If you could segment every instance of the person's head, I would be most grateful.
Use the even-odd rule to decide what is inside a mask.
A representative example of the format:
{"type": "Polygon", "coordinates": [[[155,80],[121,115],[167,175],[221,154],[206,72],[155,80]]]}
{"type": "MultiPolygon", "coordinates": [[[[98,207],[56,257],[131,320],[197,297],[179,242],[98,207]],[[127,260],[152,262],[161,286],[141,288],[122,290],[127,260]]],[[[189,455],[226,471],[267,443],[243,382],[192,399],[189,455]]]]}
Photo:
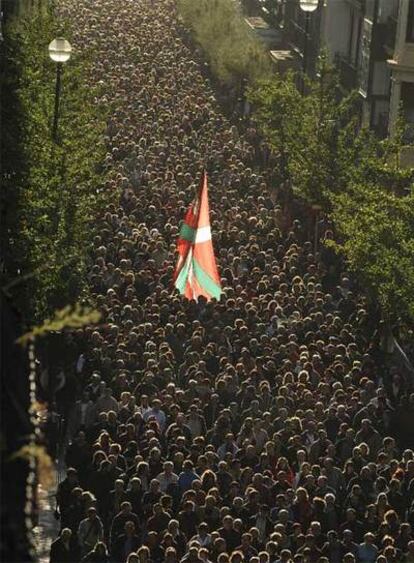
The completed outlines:
{"type": "Polygon", "coordinates": [[[147,536],[147,542],[149,547],[151,548],[156,546],[159,540],[158,533],[154,531],[150,531],[147,536]]]}
{"type": "Polygon", "coordinates": [[[245,549],[249,547],[252,541],[252,535],[249,533],[244,533],[242,536],[241,540],[241,544],[244,549],[245,547],[245,549]]]}
{"type": "Polygon", "coordinates": [[[330,530],[329,532],[328,530],[327,536],[328,542],[332,544],[336,544],[338,541],[338,535],[336,531],[334,530],[330,530]]]}
{"type": "Polygon", "coordinates": [[[171,474],[173,471],[174,466],[172,462],[171,461],[167,461],[163,463],[163,467],[164,471],[167,475],[171,475],[171,474]]]}
{"type": "Polygon", "coordinates": [[[227,530],[229,530],[233,528],[233,518],[229,515],[228,515],[224,517],[223,522],[223,527],[227,530]]]}
{"type": "Polygon", "coordinates": [[[408,554],[412,557],[414,557],[414,540],[412,540],[408,542],[407,547],[408,554]]]}
{"type": "Polygon", "coordinates": [[[165,550],[165,561],[169,563],[175,563],[177,560],[177,554],[176,550],[172,545],[165,550]]]}
{"type": "Polygon", "coordinates": [[[127,521],[124,526],[125,534],[128,536],[130,536],[134,535],[136,530],[135,525],[133,521],[127,521]]]}
{"type": "Polygon", "coordinates": [[[65,543],[69,543],[72,537],[72,533],[71,529],[67,528],[63,528],[60,535],[62,539],[65,543]]]}
{"type": "Polygon", "coordinates": [[[67,477],[69,484],[73,486],[77,484],[78,482],[78,474],[76,469],[72,468],[68,468],[67,473],[67,477]]]}
{"type": "Polygon", "coordinates": [[[154,399],[152,403],[152,409],[156,412],[160,411],[161,409],[161,401],[158,399],[154,399]]]}
{"type": "Polygon", "coordinates": [[[197,542],[192,542],[189,547],[188,550],[188,554],[190,558],[190,560],[193,559],[193,560],[198,558],[198,554],[200,546],[197,542]]]}
{"type": "MultiPolygon", "coordinates": [[[[292,552],[288,549],[282,549],[280,552],[280,562],[283,563],[290,563],[292,560],[292,552]]],[[[267,549],[266,552],[260,552],[259,555],[259,559],[260,563],[268,563],[270,560],[270,555],[273,553],[270,553],[274,550],[269,551],[268,547],[266,546],[267,549]],[[263,554],[265,554],[267,558],[262,558],[263,554]]]]}
{"type": "Polygon", "coordinates": [[[183,464],[183,470],[187,472],[192,472],[194,467],[193,462],[190,460],[185,460],[183,464]]]}
{"type": "Polygon", "coordinates": [[[198,557],[203,561],[208,562],[209,560],[209,550],[206,548],[203,547],[198,550],[198,557]]]}
{"type": "Polygon", "coordinates": [[[93,520],[97,518],[97,515],[96,508],[92,506],[88,508],[87,513],[87,517],[91,520],[93,520]]]}
{"type": "Polygon", "coordinates": [[[124,489],[124,481],[121,479],[116,479],[115,482],[115,491],[118,492],[122,492],[124,489]]]}
{"type": "Polygon", "coordinates": [[[150,482],[150,488],[152,492],[156,492],[159,490],[160,486],[160,482],[156,479],[152,479],[150,482]]]}
{"type": "Polygon", "coordinates": [[[123,501],[121,505],[121,511],[125,514],[129,514],[132,510],[132,506],[130,502],[126,501],[123,501]]]}
{"type": "Polygon", "coordinates": [[[352,508],[348,508],[346,511],[346,520],[350,522],[356,520],[356,511],[352,508]]]}
{"type": "Polygon", "coordinates": [[[141,489],[141,481],[139,477],[133,477],[130,481],[130,489],[135,492],[139,492],[141,489]]]}
{"type": "Polygon", "coordinates": [[[353,534],[351,530],[347,529],[346,528],[343,532],[343,539],[345,543],[349,543],[353,541],[353,534]]]}
{"type": "Polygon", "coordinates": [[[201,522],[198,527],[198,531],[199,535],[203,537],[207,535],[208,531],[208,524],[205,522],[201,522]]]}
{"type": "Polygon", "coordinates": [[[370,544],[370,545],[374,543],[375,537],[371,532],[369,532],[364,535],[364,541],[366,544],[370,544]]]}
{"type": "MultiPolygon", "coordinates": [[[[150,551],[148,547],[149,546],[144,545],[139,548],[137,552],[138,558],[138,563],[142,563],[148,561],[149,561],[150,555],[150,551]]],[[[131,563],[128,560],[127,563],[131,563]]],[[[134,560],[132,563],[136,563],[134,560]]]]}
{"type": "Polygon", "coordinates": [[[169,521],[167,528],[168,532],[172,534],[172,535],[176,535],[176,534],[179,530],[179,523],[177,520],[173,519],[169,521]]]}

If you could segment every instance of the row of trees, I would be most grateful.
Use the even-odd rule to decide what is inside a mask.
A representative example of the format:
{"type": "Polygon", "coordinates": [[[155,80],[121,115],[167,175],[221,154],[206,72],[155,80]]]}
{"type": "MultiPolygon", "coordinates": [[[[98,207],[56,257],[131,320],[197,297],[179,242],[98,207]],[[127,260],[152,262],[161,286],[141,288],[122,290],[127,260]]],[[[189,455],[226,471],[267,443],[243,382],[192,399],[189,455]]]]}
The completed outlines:
{"type": "Polygon", "coordinates": [[[253,82],[269,73],[270,69],[270,62],[263,47],[255,38],[244,22],[240,9],[233,0],[177,0],[179,13],[187,29],[191,30],[195,40],[204,52],[212,72],[215,77],[228,87],[238,87],[246,80],[253,82]]]}
{"type": "Polygon", "coordinates": [[[48,44],[54,37],[63,35],[70,41],[72,36],[70,27],[57,19],[50,9],[43,5],[40,9],[34,9],[25,16],[10,20],[6,26],[3,47],[2,90],[2,171],[3,223],[2,227],[4,263],[2,286],[24,314],[26,324],[30,326],[44,319],[54,310],[75,302],[87,290],[86,277],[88,253],[94,232],[97,217],[106,207],[105,202],[116,197],[107,190],[107,175],[102,165],[105,157],[104,135],[109,107],[105,108],[95,103],[98,92],[88,85],[90,62],[74,47],[71,59],[64,67],[59,124],[59,142],[52,140],[56,67],[48,55],[48,44]]]}
{"type": "Polygon", "coordinates": [[[276,177],[286,196],[301,199],[310,211],[315,206],[334,223],[337,241],[329,243],[346,258],[349,268],[353,270],[373,301],[380,306],[384,317],[391,322],[401,319],[414,321],[414,170],[401,169],[400,164],[403,124],[393,139],[380,140],[369,130],[360,126],[359,95],[354,91],[345,97],[339,85],[337,73],[322,54],[316,80],[305,79],[305,96],[298,89],[298,78],[293,72],[282,76],[271,72],[269,66],[263,61],[264,51],[250,32],[236,3],[231,0],[206,0],[194,3],[190,0],[178,0],[179,9],[185,24],[192,30],[193,38],[202,48],[213,73],[224,85],[236,82],[243,76],[250,84],[247,96],[253,107],[253,118],[265,139],[277,156],[276,177]]]}
{"type": "Polygon", "coordinates": [[[368,294],[380,305],[384,317],[391,321],[414,318],[414,170],[400,168],[403,124],[395,138],[380,140],[368,129],[359,127],[358,95],[354,92],[342,98],[336,71],[322,56],[316,80],[307,80],[306,93],[303,97],[296,87],[297,80],[293,74],[272,77],[252,86],[248,94],[254,108],[254,119],[272,148],[278,156],[277,172],[280,182],[297,197],[311,206],[317,206],[329,217],[335,226],[336,242],[331,242],[335,249],[346,257],[349,268],[355,272],[368,294]]]}

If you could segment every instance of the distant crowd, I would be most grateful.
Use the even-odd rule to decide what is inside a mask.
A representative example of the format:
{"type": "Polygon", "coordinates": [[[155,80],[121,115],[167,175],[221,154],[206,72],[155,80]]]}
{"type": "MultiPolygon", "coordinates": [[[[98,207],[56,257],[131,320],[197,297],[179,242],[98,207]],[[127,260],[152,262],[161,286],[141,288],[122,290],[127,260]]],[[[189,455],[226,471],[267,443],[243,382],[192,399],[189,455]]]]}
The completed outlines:
{"type": "MultiPolygon", "coordinates": [[[[414,413],[414,393],[398,369],[390,370],[385,390],[384,366],[379,364],[377,343],[373,342],[367,303],[333,253],[322,244],[316,253],[304,220],[289,215],[272,180],[272,169],[263,165],[263,147],[253,125],[240,132],[222,113],[190,47],[182,39],[174,0],[62,0],[58,9],[74,23],[73,50],[95,53],[90,82],[99,87],[96,104],[110,105],[105,165],[110,177],[104,189],[120,191],[120,206],[110,205],[99,221],[100,229],[93,242],[94,254],[88,282],[103,318],[101,324],[73,334],[79,356],[72,366],[81,394],[67,421],[66,476],[57,489],[57,506],[62,530],[51,546],[50,563],[398,563],[414,563],[414,450],[401,448],[389,431],[397,410],[414,413]],[[176,259],[175,245],[181,220],[195,192],[204,165],[208,169],[213,239],[224,293],[220,301],[187,301],[172,290],[172,276],[176,259]]],[[[320,232],[321,239],[333,237],[328,223],[320,232]]]]}

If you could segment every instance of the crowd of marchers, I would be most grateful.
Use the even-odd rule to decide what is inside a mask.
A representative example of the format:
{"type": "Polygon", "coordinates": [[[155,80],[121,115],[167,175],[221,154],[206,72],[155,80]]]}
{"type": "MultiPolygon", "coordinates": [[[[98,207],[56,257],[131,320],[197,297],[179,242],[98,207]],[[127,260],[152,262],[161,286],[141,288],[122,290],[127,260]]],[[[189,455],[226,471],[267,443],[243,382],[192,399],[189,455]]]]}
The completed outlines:
{"type": "MultiPolygon", "coordinates": [[[[99,220],[100,229],[93,241],[94,254],[88,282],[102,318],[101,325],[80,330],[73,337],[80,355],[71,368],[79,390],[78,402],[67,411],[66,476],[56,491],[61,531],[51,548],[50,563],[293,563],[414,563],[414,451],[403,447],[390,434],[391,420],[401,406],[414,413],[414,395],[397,369],[391,370],[388,390],[384,385],[384,367],[377,364],[365,299],[323,245],[317,253],[302,220],[292,219],[280,204],[270,169],[259,165],[262,146],[252,125],[242,133],[223,116],[190,48],[182,39],[173,0],[66,0],[60,3],[61,14],[75,22],[73,49],[94,53],[93,83],[100,86],[97,104],[110,104],[112,113],[106,134],[108,151],[104,166],[111,172],[106,189],[119,189],[120,206],[110,206],[99,220]],[[220,301],[187,301],[172,290],[176,238],[185,210],[193,197],[204,165],[208,168],[213,239],[224,292],[220,301]]],[[[320,233],[322,239],[332,237],[329,226],[320,233]]]]}

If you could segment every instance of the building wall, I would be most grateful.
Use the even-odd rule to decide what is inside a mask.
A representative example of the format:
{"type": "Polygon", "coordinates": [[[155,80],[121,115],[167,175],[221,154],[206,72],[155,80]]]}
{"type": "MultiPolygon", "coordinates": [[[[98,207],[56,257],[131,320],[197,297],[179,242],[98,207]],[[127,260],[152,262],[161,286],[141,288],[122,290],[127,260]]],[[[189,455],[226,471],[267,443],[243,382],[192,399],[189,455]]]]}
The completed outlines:
{"type": "Polygon", "coordinates": [[[345,0],[338,0],[334,2],[328,2],[323,12],[323,26],[322,30],[323,36],[323,42],[327,49],[330,61],[333,62],[338,55],[344,57],[348,56],[349,41],[352,33],[353,22],[352,17],[352,6],[345,0]]]}
{"type": "Polygon", "coordinates": [[[396,33],[395,49],[392,57],[387,61],[391,76],[391,85],[389,131],[392,135],[395,130],[400,106],[408,124],[407,141],[412,143],[414,140],[414,100],[411,98],[414,93],[414,0],[400,0],[399,5],[396,33]]]}
{"type": "MultiPolygon", "coordinates": [[[[375,130],[379,135],[384,136],[395,128],[400,103],[404,104],[406,117],[412,122],[413,138],[414,134],[414,101],[411,101],[412,91],[408,86],[414,83],[414,0],[319,0],[318,10],[310,14],[307,56],[308,60],[307,67],[308,74],[313,75],[315,71],[317,58],[321,47],[326,47],[330,61],[337,64],[340,74],[342,84],[345,90],[358,89],[360,93],[362,110],[361,121],[375,130]]],[[[259,8],[264,2],[268,8],[268,14],[273,14],[273,24],[281,31],[283,38],[281,49],[291,49],[297,69],[303,59],[305,40],[305,16],[299,6],[299,0],[254,0],[259,8]]]]}

